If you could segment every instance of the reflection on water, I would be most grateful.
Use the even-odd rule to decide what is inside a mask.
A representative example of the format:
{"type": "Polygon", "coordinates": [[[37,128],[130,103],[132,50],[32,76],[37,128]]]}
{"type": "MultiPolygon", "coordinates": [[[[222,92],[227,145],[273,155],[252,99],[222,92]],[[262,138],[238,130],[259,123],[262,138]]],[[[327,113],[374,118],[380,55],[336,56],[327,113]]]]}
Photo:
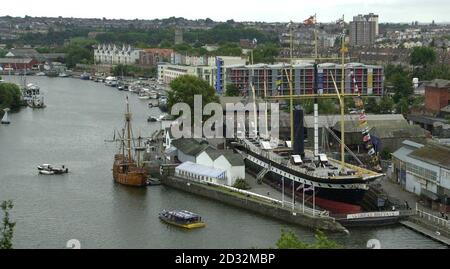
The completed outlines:
{"type": "MultiPolygon", "coordinates": [[[[11,126],[0,126],[0,200],[13,199],[15,204],[13,218],[17,223],[14,240],[15,248],[64,248],[68,239],[79,239],[82,248],[258,248],[274,247],[282,228],[292,228],[302,240],[311,241],[315,238],[311,231],[277,221],[209,200],[161,186],[144,189],[138,189],[121,186],[113,183],[111,171],[113,158],[117,145],[103,141],[112,138],[113,130],[122,128],[126,93],[94,82],[71,79],[36,77],[29,77],[28,81],[38,84],[45,95],[47,108],[40,110],[24,109],[18,113],[11,114],[11,126]],[[186,209],[201,214],[207,224],[207,228],[191,231],[185,231],[158,221],[158,213],[164,209],[186,209]],[[36,166],[43,163],[65,164],[71,170],[68,175],[47,177],[38,175],[36,166]]],[[[443,246],[402,227],[396,227],[352,230],[350,235],[330,235],[348,248],[365,248],[367,241],[373,238],[380,240],[383,248],[437,248],[443,246]]],[[[133,115],[133,130],[148,136],[157,128],[158,123],[147,123],[147,116],[158,114],[158,109],[149,109],[146,101],[138,100],[136,95],[128,94],[133,115]]],[[[19,82],[13,77],[4,76],[5,80],[19,82]]]]}

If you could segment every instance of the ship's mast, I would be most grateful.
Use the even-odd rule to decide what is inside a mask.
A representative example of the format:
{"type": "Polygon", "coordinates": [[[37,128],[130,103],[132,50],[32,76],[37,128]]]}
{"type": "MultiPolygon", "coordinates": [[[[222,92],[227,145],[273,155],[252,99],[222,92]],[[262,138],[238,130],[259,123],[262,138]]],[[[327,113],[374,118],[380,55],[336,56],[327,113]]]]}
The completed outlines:
{"type": "Polygon", "coordinates": [[[131,119],[132,115],[129,108],[128,96],[126,97],[127,111],[125,115],[126,124],[127,132],[127,146],[128,160],[130,163],[132,158],[131,151],[131,119]]]}
{"type": "Polygon", "coordinates": [[[345,118],[345,64],[345,55],[347,48],[346,50],[345,43],[345,24],[344,15],[343,15],[342,19],[343,29],[342,31],[341,50],[341,98],[339,98],[340,102],[341,114],[341,162],[343,168],[345,164],[345,122],[344,124],[345,118]]]}
{"type": "Polygon", "coordinates": [[[286,78],[289,80],[290,96],[290,117],[291,133],[290,135],[291,139],[291,143],[293,147],[294,141],[294,121],[293,102],[293,90],[292,79],[293,51],[293,29],[292,31],[293,26],[293,22],[291,21],[289,25],[290,31],[290,75],[286,78]]]}

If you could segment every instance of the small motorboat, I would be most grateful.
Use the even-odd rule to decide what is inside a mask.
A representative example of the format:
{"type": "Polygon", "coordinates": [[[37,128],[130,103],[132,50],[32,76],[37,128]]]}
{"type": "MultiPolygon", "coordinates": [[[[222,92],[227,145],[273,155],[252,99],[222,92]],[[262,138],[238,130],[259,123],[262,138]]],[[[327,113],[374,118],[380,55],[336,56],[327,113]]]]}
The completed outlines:
{"type": "Polygon", "coordinates": [[[147,180],[147,184],[150,186],[157,186],[162,185],[161,181],[159,179],[155,178],[150,178],[147,180]]]}
{"type": "Polygon", "coordinates": [[[60,167],[55,167],[49,164],[41,164],[43,165],[39,165],[37,168],[40,174],[49,175],[60,174],[64,174],[69,172],[68,168],[63,165],[59,168],[60,167]]]}
{"type": "Polygon", "coordinates": [[[39,174],[46,175],[54,175],[55,173],[56,172],[45,170],[41,170],[40,169],[39,174]]]}
{"type": "Polygon", "coordinates": [[[179,227],[187,229],[203,228],[207,225],[202,221],[202,218],[198,215],[194,213],[184,210],[178,211],[180,210],[168,211],[164,210],[160,213],[159,214],[159,218],[163,221],[169,224],[179,227]]]}

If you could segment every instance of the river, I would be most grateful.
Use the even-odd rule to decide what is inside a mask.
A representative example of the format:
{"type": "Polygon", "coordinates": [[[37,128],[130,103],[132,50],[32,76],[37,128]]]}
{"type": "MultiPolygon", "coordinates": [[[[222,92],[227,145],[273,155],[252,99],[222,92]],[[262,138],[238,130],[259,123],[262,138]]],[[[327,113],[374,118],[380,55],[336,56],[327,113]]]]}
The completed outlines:
{"type": "MultiPolygon", "coordinates": [[[[104,141],[112,138],[114,129],[122,129],[126,93],[91,81],[67,78],[27,77],[28,82],[36,83],[44,94],[47,107],[41,110],[26,108],[10,115],[11,122],[10,126],[0,126],[0,200],[12,199],[14,203],[12,218],[17,223],[13,242],[15,248],[65,248],[67,240],[78,239],[82,248],[263,248],[274,248],[282,229],[291,229],[303,240],[310,242],[314,241],[314,233],[307,229],[291,225],[206,199],[161,186],[138,189],[121,186],[113,183],[111,171],[113,158],[118,146],[104,141]],[[158,220],[158,213],[163,209],[186,209],[201,214],[207,222],[207,228],[193,231],[186,231],[166,225],[158,220]],[[38,176],[36,166],[43,163],[65,164],[71,173],[61,176],[38,176]]],[[[350,230],[350,235],[330,234],[331,238],[348,248],[365,248],[367,240],[379,239],[383,248],[446,248],[440,244],[400,226],[350,230]]],[[[146,101],[139,100],[136,95],[129,94],[130,105],[133,113],[133,126],[135,134],[149,135],[158,128],[158,123],[147,123],[147,116],[160,114],[158,109],[149,109],[146,101]]],[[[5,81],[19,82],[19,78],[4,76],[5,81]]]]}

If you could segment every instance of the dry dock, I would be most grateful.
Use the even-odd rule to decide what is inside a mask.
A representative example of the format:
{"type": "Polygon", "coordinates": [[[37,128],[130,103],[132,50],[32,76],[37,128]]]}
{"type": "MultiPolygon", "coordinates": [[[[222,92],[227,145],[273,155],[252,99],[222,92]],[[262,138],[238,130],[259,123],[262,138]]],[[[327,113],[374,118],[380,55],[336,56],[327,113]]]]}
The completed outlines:
{"type": "Polygon", "coordinates": [[[313,213],[310,209],[304,211],[297,206],[292,207],[286,204],[281,204],[279,200],[248,192],[242,191],[227,187],[193,181],[172,176],[162,178],[162,184],[191,193],[211,199],[230,205],[245,209],[286,222],[298,225],[312,229],[318,229],[327,231],[348,233],[348,230],[333,218],[322,214],[318,211],[313,213]]]}

